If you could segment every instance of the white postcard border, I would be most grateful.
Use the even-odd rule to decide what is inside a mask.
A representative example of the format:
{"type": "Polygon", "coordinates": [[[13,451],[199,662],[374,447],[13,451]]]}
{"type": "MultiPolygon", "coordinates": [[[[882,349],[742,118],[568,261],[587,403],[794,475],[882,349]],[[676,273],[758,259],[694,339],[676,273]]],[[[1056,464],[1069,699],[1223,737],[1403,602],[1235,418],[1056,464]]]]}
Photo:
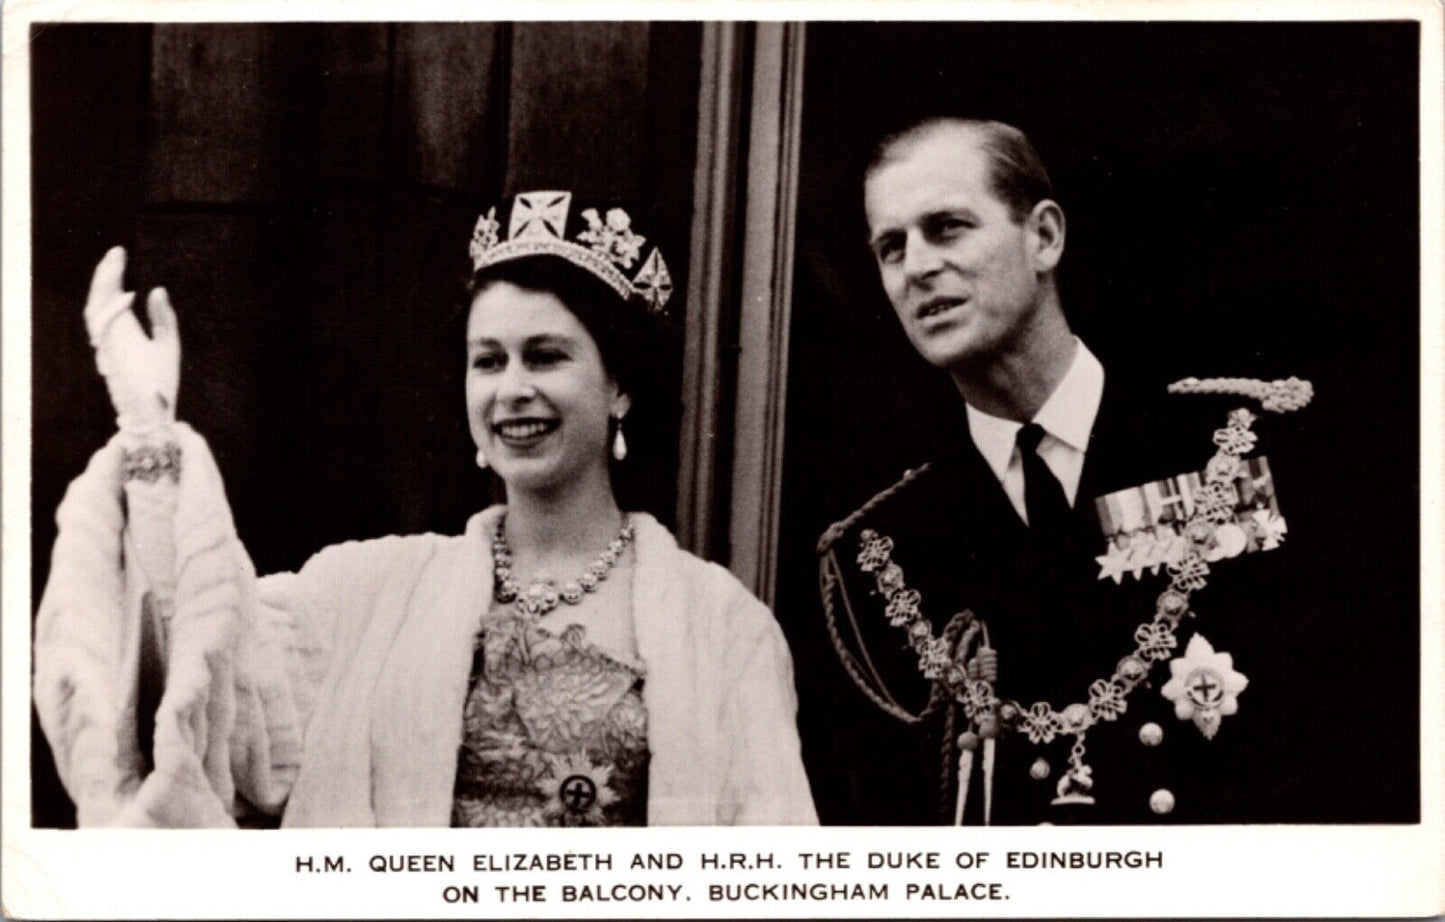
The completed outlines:
{"type": "MultiPolygon", "coordinates": [[[[0,891],[6,915],[33,918],[118,918],[598,916],[1161,916],[1417,916],[1445,912],[1445,694],[1441,612],[1445,475],[1445,381],[1440,368],[1445,349],[1445,199],[1442,8],[1434,2],[1153,2],[1126,0],[1021,3],[727,2],[537,3],[525,6],[435,0],[342,2],[307,0],[153,0],[146,2],[8,3],[3,21],[3,221],[0,432],[3,454],[0,590],[3,600],[3,853],[0,891]],[[495,18],[994,19],[1308,20],[1413,19],[1421,24],[1421,555],[1422,822],[1417,825],[999,829],[733,829],[560,832],[428,830],[211,831],[39,830],[29,828],[30,517],[52,512],[30,509],[30,311],[29,26],[40,21],[212,21],[480,19],[495,18]],[[494,885],[501,878],[517,885],[648,883],[684,886],[691,902],[448,903],[441,894],[445,886],[494,885]],[[895,893],[888,901],[709,901],[709,885],[744,882],[887,883],[895,893]],[[1162,852],[1164,868],[1102,871],[1012,870],[1003,865],[1009,852],[1111,852],[1162,852]],[[609,873],[463,871],[476,854],[570,852],[614,855],[609,873]],[[868,852],[936,852],[945,863],[962,853],[990,853],[985,868],[932,871],[871,871],[862,865],[868,852]],[[909,883],[1001,881],[1007,901],[910,900],[899,895],[909,883]],[[371,855],[453,855],[458,872],[378,874],[366,869],[371,855]],[[783,867],[725,871],[699,868],[702,854],[773,854],[783,867]],[[676,853],[687,864],[679,871],[628,872],[625,863],[635,853],[676,853]],[[804,871],[802,852],[853,854],[853,869],[804,871]],[[341,856],[350,872],[296,871],[305,856],[341,856]]],[[[1349,746],[1349,728],[1339,727],[1340,745],[1349,746]]]]}

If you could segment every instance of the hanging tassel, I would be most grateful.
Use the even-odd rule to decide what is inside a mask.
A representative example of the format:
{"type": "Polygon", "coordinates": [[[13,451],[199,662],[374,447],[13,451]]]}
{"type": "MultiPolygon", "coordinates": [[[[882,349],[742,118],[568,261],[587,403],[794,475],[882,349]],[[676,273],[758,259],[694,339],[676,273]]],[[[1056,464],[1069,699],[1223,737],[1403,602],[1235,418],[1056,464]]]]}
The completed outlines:
{"type": "Polygon", "coordinates": [[[960,735],[958,742],[960,748],[959,767],[954,822],[955,826],[962,825],[964,816],[974,763],[974,754],[979,742],[978,737],[975,733],[969,731],[960,735]]]}
{"type": "Polygon", "coordinates": [[[986,738],[983,743],[984,749],[983,769],[984,791],[984,826],[991,825],[991,808],[993,797],[993,787],[994,769],[996,754],[996,738],[986,738]]]}

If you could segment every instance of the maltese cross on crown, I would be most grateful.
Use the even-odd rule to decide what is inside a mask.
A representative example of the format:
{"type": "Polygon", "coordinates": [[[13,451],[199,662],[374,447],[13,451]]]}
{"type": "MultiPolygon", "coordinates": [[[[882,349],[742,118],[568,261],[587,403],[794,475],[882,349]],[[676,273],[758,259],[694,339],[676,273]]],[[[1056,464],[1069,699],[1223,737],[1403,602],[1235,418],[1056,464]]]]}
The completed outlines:
{"type": "Polygon", "coordinates": [[[588,271],[606,283],[625,300],[636,298],[652,311],[662,313],[675,288],[661,251],[655,244],[648,248],[648,238],[633,231],[630,214],[618,206],[606,209],[588,208],[573,216],[573,194],[565,191],[540,191],[517,194],[512,201],[504,238],[495,205],[478,218],[468,246],[474,272],[503,262],[535,255],[554,255],[588,271]]]}
{"type": "Polygon", "coordinates": [[[517,194],[512,210],[508,237],[513,241],[532,238],[563,238],[571,200],[571,192],[540,192],[517,194]]]}

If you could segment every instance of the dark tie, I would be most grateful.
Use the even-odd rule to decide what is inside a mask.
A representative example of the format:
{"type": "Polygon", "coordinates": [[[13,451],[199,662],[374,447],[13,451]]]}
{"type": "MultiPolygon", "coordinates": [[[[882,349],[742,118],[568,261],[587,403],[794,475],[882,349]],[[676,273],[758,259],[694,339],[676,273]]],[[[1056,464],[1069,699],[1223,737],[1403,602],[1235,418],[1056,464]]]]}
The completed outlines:
{"type": "Polygon", "coordinates": [[[1018,431],[1017,443],[1021,456],[1024,475],[1025,506],[1031,535],[1058,535],[1069,518],[1071,509],[1061,485],[1037,451],[1039,444],[1045,433],[1041,426],[1029,422],[1018,431]]]}

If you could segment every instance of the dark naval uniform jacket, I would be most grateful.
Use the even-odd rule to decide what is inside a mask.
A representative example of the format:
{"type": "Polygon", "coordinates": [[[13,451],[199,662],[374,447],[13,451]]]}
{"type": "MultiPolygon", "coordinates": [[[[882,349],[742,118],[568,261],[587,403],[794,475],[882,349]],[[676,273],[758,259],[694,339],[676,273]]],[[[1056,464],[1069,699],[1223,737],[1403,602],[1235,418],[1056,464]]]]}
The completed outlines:
{"type": "MultiPolygon", "coordinates": [[[[1159,594],[1170,584],[1167,569],[1101,581],[1096,557],[1106,550],[1093,499],[1115,491],[1202,469],[1217,450],[1211,437],[1238,405],[1256,412],[1257,447],[1245,457],[1267,456],[1288,533],[1280,546],[1212,563],[1207,585],[1192,594],[1169,658],[1183,656],[1193,636],[1202,635],[1249,680],[1234,715],[1224,716],[1210,740],[1160,692],[1170,677],[1169,660],[1153,661],[1147,679],[1127,696],[1123,713],[1086,731],[1084,761],[1092,770],[1094,804],[1053,804],[1075,737],[1062,733],[1047,745],[1010,731],[998,738],[992,781],[992,824],[1082,823],[1113,824],[1375,821],[1408,817],[1412,798],[1381,786],[1416,784],[1410,773],[1383,774],[1415,758],[1390,759],[1382,747],[1413,745],[1375,732],[1384,723],[1414,729],[1408,721],[1381,721],[1382,709],[1411,703],[1381,700],[1411,662],[1359,664],[1356,656],[1369,648],[1369,619],[1329,604],[1330,585],[1363,575],[1325,569],[1342,565],[1317,511],[1328,507],[1328,472],[1298,429],[1309,408],[1285,416],[1267,413],[1243,397],[1178,395],[1110,379],[1091,434],[1069,530],[1049,541],[1034,540],[970,438],[964,413],[945,453],[830,543],[843,577],[833,589],[833,637],[860,670],[875,670],[892,698],[915,716],[925,708],[932,690],[902,629],[887,622],[876,580],[857,563],[863,529],[892,538],[892,553],[937,637],[955,613],[967,609],[986,625],[998,660],[997,697],[1023,705],[1088,703],[1090,683],[1111,678],[1120,659],[1136,651],[1135,630],[1153,619],[1159,594]],[[1151,723],[1163,731],[1155,746],[1142,743],[1140,730],[1151,723]]],[[[816,767],[815,786],[844,792],[841,806],[822,815],[825,822],[857,824],[953,823],[958,777],[957,734],[969,726],[961,711],[942,708],[914,725],[904,722],[838,682],[831,705],[830,743],[816,767]]],[[[965,823],[983,821],[982,751],[975,756],[965,823]]]]}

